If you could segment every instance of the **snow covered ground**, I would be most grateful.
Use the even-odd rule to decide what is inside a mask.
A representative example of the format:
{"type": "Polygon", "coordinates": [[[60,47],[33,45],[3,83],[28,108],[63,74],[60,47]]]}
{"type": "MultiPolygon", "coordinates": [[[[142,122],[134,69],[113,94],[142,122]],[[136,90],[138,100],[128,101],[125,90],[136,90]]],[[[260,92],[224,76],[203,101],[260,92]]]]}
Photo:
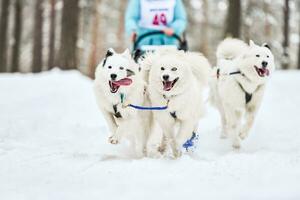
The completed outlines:
{"type": "Polygon", "coordinates": [[[126,157],[127,148],[123,146],[113,146],[106,143],[108,134],[105,123],[95,103],[91,81],[76,72],[62,72],[55,70],[37,75],[0,75],[0,200],[27,200],[96,199],[148,200],[159,199],[250,199],[300,199],[300,73],[295,71],[289,72],[276,72],[268,86],[266,95],[255,126],[252,130],[248,139],[244,141],[241,151],[233,151],[228,141],[219,139],[219,117],[214,109],[210,107],[206,118],[199,123],[200,137],[198,150],[192,156],[186,155],[177,160],[144,158],[140,160],[136,160],[126,157]]]}

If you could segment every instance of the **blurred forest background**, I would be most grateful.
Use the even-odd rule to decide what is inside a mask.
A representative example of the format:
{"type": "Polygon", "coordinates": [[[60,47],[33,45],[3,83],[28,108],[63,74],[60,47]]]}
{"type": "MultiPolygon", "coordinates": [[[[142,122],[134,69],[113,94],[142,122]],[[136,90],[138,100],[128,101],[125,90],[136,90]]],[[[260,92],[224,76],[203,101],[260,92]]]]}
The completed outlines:
{"type": "MultiPolygon", "coordinates": [[[[124,32],[124,15],[128,0],[0,0],[0,72],[39,72],[51,69],[57,66],[62,69],[77,69],[88,76],[93,77],[95,66],[103,56],[107,48],[112,47],[120,51],[132,47],[129,38],[124,32]]],[[[210,59],[211,63],[215,64],[215,53],[216,47],[220,40],[227,36],[237,37],[247,41],[251,39],[258,43],[269,43],[276,57],[277,68],[288,69],[300,69],[300,0],[183,0],[188,14],[189,24],[186,32],[189,44],[190,50],[203,52],[210,59]]]]}

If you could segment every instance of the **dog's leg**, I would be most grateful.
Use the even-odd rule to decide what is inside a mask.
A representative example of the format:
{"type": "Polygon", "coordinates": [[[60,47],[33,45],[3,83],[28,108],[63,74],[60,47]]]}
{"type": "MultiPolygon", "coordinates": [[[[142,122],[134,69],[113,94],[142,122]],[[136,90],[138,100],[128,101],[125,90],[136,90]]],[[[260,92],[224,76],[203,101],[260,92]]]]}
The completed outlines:
{"type": "MultiPolygon", "coordinates": [[[[131,116],[137,115],[134,110],[130,113],[130,109],[128,108],[122,108],[124,107],[120,104],[118,104],[117,107],[117,111],[121,113],[122,118],[117,120],[119,123],[115,131],[111,137],[109,137],[109,142],[112,144],[118,144],[124,132],[125,132],[128,130],[130,130],[128,126],[129,126],[131,122],[127,120],[129,117],[129,115],[133,115],[131,116]]],[[[113,120],[115,121],[114,117],[113,120]]],[[[116,122],[115,123],[116,125],[116,122]]]]}
{"type": "Polygon", "coordinates": [[[245,123],[241,130],[240,134],[240,138],[243,139],[244,139],[248,136],[249,132],[253,125],[255,120],[255,117],[260,106],[265,88],[265,86],[261,86],[253,96],[253,98],[249,105],[247,106],[246,110],[245,123]]]}
{"type": "Polygon", "coordinates": [[[219,136],[223,139],[226,139],[228,136],[227,129],[226,125],[227,126],[226,118],[224,110],[223,105],[222,106],[220,102],[219,108],[219,112],[221,116],[222,128],[221,132],[221,136],[219,136]]]}
{"type": "Polygon", "coordinates": [[[117,141],[113,139],[116,133],[117,129],[117,125],[115,120],[112,114],[108,112],[104,111],[102,111],[104,117],[108,125],[109,130],[111,135],[109,137],[109,141],[111,144],[115,144],[119,143],[117,141]]]}
{"type": "Polygon", "coordinates": [[[165,135],[163,135],[162,138],[160,146],[158,147],[158,151],[162,154],[164,154],[166,150],[167,146],[167,137],[166,139],[165,135]]]}
{"type": "MultiPolygon", "coordinates": [[[[166,138],[165,137],[159,124],[156,119],[155,121],[152,117],[151,120],[152,124],[151,122],[149,133],[149,140],[146,142],[150,143],[147,145],[147,156],[153,158],[161,158],[165,151],[164,143],[165,145],[167,144],[162,142],[162,138],[166,138]]],[[[164,142],[166,142],[165,140],[164,142]]]]}
{"type": "Polygon", "coordinates": [[[239,135],[239,129],[241,125],[241,121],[242,113],[239,111],[237,111],[232,108],[228,107],[224,107],[225,114],[226,118],[227,126],[226,125],[228,134],[229,133],[232,140],[232,146],[237,149],[239,149],[241,141],[239,135]]]}
{"type": "Polygon", "coordinates": [[[173,153],[176,158],[175,154],[177,154],[177,150],[176,143],[174,136],[174,129],[175,121],[170,115],[168,112],[162,112],[164,113],[156,114],[155,113],[155,118],[158,119],[157,121],[162,129],[163,133],[164,140],[162,143],[163,146],[159,147],[159,149],[157,150],[163,149],[166,147],[167,143],[169,143],[173,153]]]}
{"type": "MultiPolygon", "coordinates": [[[[136,124],[131,121],[133,120],[127,119],[122,119],[118,120],[118,126],[116,130],[115,134],[110,137],[110,143],[114,144],[118,144],[124,135],[125,134],[129,132],[127,131],[135,130],[136,124]]],[[[137,132],[132,131],[132,134],[134,134],[137,132]]],[[[134,137],[132,137],[133,139],[134,141],[134,137]]]]}
{"type": "Polygon", "coordinates": [[[220,138],[222,139],[226,139],[228,136],[227,127],[226,116],[225,114],[223,102],[218,90],[216,90],[215,93],[215,104],[219,112],[221,119],[222,126],[221,129],[221,133],[220,138]]]}
{"type": "Polygon", "coordinates": [[[112,144],[118,144],[120,141],[123,130],[124,129],[122,123],[120,123],[120,124],[113,135],[109,137],[109,142],[112,144]]]}
{"type": "Polygon", "coordinates": [[[221,135],[220,138],[222,139],[226,139],[228,136],[226,124],[227,124],[226,121],[225,115],[222,111],[221,113],[222,127],[221,135]]]}
{"type": "Polygon", "coordinates": [[[178,149],[181,150],[182,146],[187,140],[191,138],[193,130],[194,130],[195,126],[196,123],[197,125],[197,122],[193,122],[195,121],[189,119],[189,120],[182,121],[180,124],[180,128],[179,129],[176,140],[178,149]]]}
{"type": "Polygon", "coordinates": [[[241,130],[240,135],[239,135],[242,140],[244,140],[248,135],[250,130],[253,125],[256,113],[256,108],[254,111],[254,108],[249,108],[246,110],[245,119],[245,123],[241,130]]]}
{"type": "Polygon", "coordinates": [[[147,138],[147,127],[143,126],[143,122],[139,120],[134,120],[134,123],[132,125],[132,130],[134,130],[135,134],[135,144],[136,154],[138,158],[142,158],[145,154],[146,156],[147,138]]]}

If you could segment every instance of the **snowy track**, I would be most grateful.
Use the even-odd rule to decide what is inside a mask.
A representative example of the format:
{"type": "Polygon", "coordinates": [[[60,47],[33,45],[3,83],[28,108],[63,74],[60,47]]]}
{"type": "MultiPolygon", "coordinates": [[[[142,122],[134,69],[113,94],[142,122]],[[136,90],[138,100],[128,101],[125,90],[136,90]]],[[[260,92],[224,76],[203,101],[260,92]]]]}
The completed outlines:
{"type": "Polygon", "coordinates": [[[115,147],[107,144],[107,132],[105,123],[95,103],[91,81],[76,72],[62,72],[55,70],[38,75],[0,75],[0,200],[27,200],[94,199],[150,200],[157,199],[250,199],[300,199],[300,72],[277,72],[269,83],[262,107],[259,113],[255,126],[252,130],[248,139],[244,141],[240,151],[233,151],[228,141],[219,139],[219,118],[215,110],[210,108],[205,119],[199,123],[200,137],[200,144],[193,156],[184,155],[180,160],[157,159],[130,160],[126,148],[122,146],[115,147]]]}

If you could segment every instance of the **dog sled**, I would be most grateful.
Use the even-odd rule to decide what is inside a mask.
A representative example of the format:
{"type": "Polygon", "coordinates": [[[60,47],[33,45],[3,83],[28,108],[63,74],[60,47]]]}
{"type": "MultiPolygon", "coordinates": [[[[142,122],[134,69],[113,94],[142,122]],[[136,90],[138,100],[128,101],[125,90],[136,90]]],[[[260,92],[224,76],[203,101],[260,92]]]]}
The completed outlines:
{"type": "Polygon", "coordinates": [[[148,38],[150,38],[154,36],[163,35],[165,35],[166,34],[162,31],[151,31],[153,32],[149,32],[136,37],[136,38],[133,43],[132,54],[136,63],[145,53],[149,52],[153,52],[162,49],[176,49],[186,51],[188,51],[188,43],[185,36],[185,32],[182,36],[180,36],[174,33],[173,35],[169,36],[168,37],[176,39],[177,43],[177,45],[144,45],[140,46],[141,42],[148,38]]]}

